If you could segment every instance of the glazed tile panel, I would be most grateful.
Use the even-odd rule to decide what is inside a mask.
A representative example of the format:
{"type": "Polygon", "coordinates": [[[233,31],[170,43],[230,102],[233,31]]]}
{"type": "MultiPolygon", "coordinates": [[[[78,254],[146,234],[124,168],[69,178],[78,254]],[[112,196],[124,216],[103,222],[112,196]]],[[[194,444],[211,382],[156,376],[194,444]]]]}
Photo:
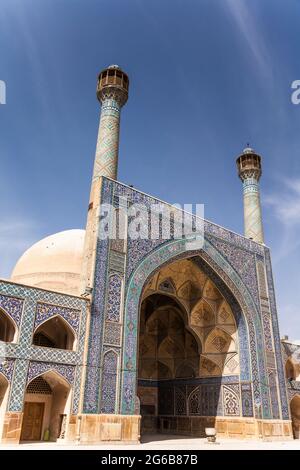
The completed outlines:
{"type": "MultiPolygon", "coordinates": [[[[115,391],[110,387],[110,409],[116,409],[117,403],[121,402],[119,412],[126,414],[134,413],[136,397],[136,364],[138,317],[138,303],[144,284],[154,271],[160,269],[163,265],[180,257],[194,256],[211,268],[216,279],[221,280],[236,301],[235,315],[239,317],[238,325],[240,338],[241,372],[241,384],[247,383],[241,391],[241,403],[239,410],[245,416],[251,416],[253,412],[258,413],[255,404],[260,404],[264,418],[272,418],[272,410],[276,409],[273,396],[271,401],[270,390],[266,382],[267,373],[265,352],[265,346],[271,340],[265,336],[262,326],[260,299],[256,269],[256,256],[265,261],[265,252],[269,253],[267,248],[205,220],[205,243],[203,249],[198,252],[187,252],[185,239],[173,240],[171,231],[171,240],[164,240],[159,236],[157,240],[127,239],[127,246],[122,246],[122,251],[126,252],[126,269],[124,275],[121,268],[118,273],[125,284],[125,307],[120,309],[120,318],[123,314],[123,344],[120,349],[115,348],[116,352],[121,353],[122,363],[119,371],[116,361],[111,361],[112,367],[111,373],[117,378],[115,391]]],[[[108,284],[109,276],[108,265],[115,255],[107,240],[98,240],[95,274],[95,284],[92,309],[92,317],[89,340],[89,356],[85,388],[84,411],[91,413],[99,413],[104,406],[100,396],[106,394],[105,388],[104,345],[104,330],[105,318],[110,317],[113,323],[116,319],[120,301],[120,282],[108,284]]],[[[125,185],[103,178],[101,201],[119,207],[125,203],[129,206],[133,203],[143,204],[149,209],[157,200],[125,185]]],[[[273,300],[272,314],[275,319],[275,329],[273,323],[273,331],[275,346],[279,344],[279,333],[276,327],[277,315],[273,300]]],[[[278,405],[284,419],[288,419],[285,406],[283,389],[281,384],[281,401],[278,405]]],[[[109,335],[110,344],[119,344],[119,337],[114,339],[114,335],[119,335],[119,329],[111,329],[109,335]]],[[[226,401],[233,400],[234,389],[226,392],[226,401]]],[[[269,289],[274,287],[269,275],[268,281],[269,289]]],[[[276,351],[278,367],[279,357],[276,351]]]]}
{"type": "Polygon", "coordinates": [[[19,328],[17,342],[13,344],[0,342],[1,362],[2,372],[11,383],[8,404],[8,411],[22,411],[24,396],[28,380],[49,370],[54,370],[67,380],[72,386],[73,412],[77,412],[81,385],[81,374],[77,376],[76,386],[74,387],[75,370],[81,370],[86,332],[87,302],[80,298],[4,281],[0,281],[0,306],[12,319],[19,328]],[[43,322],[56,316],[61,316],[75,331],[77,338],[77,351],[72,351],[34,346],[32,340],[35,328],[43,322]]]}

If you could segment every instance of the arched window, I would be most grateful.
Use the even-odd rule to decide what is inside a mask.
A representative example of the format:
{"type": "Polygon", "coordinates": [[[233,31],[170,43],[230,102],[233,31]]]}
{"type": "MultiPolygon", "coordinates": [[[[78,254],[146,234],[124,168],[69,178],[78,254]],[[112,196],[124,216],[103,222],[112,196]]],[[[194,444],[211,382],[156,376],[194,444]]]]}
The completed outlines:
{"type": "Polygon", "coordinates": [[[40,325],[36,330],[33,337],[33,344],[37,346],[41,346],[60,349],[73,350],[75,349],[75,336],[73,331],[66,321],[65,321],[60,317],[56,316],[49,319],[40,325]]]}
{"type": "Polygon", "coordinates": [[[11,342],[13,342],[15,337],[16,332],[16,328],[14,323],[12,319],[2,310],[0,310],[0,341],[11,342]]]}

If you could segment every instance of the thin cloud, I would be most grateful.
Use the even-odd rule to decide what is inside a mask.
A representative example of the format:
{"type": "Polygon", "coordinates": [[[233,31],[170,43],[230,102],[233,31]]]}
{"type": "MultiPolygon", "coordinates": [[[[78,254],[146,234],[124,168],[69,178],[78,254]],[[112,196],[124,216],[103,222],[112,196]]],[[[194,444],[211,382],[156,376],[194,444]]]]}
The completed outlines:
{"type": "Polygon", "coordinates": [[[250,51],[257,65],[258,69],[265,77],[269,76],[271,71],[269,53],[262,33],[258,26],[258,23],[257,19],[253,13],[253,8],[249,7],[244,0],[225,0],[224,4],[228,9],[243,37],[247,46],[247,50],[250,51]]]}
{"type": "Polygon", "coordinates": [[[264,198],[265,204],[273,207],[274,214],[289,231],[300,225],[300,178],[293,179],[289,178],[284,178],[282,181],[282,188],[283,190],[279,193],[268,195],[264,198]]]}
{"type": "Polygon", "coordinates": [[[280,182],[281,190],[263,197],[264,205],[271,207],[275,218],[279,221],[281,226],[280,243],[279,249],[275,253],[273,259],[275,264],[281,261],[283,257],[290,255],[300,246],[299,232],[300,222],[300,178],[283,178],[280,182]]]}

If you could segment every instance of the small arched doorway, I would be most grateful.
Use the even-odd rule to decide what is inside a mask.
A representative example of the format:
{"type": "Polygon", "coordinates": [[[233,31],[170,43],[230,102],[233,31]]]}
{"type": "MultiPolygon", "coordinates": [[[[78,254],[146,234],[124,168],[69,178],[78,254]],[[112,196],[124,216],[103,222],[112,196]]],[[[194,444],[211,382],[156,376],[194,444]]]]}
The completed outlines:
{"type": "Polygon", "coordinates": [[[33,379],[28,385],[26,391],[24,405],[24,410],[21,435],[21,441],[37,441],[46,440],[55,441],[60,438],[64,437],[67,416],[69,415],[71,394],[70,393],[70,386],[61,375],[54,371],[50,371],[33,379]]]}
{"type": "Polygon", "coordinates": [[[295,439],[300,439],[300,395],[295,395],[297,396],[294,396],[290,403],[290,406],[292,421],[293,434],[295,439]]]}
{"type": "Polygon", "coordinates": [[[73,350],[75,349],[75,336],[73,331],[66,321],[59,317],[60,316],[56,316],[49,319],[43,323],[35,330],[33,338],[33,344],[37,346],[41,346],[60,349],[73,350]]]}
{"type": "Polygon", "coordinates": [[[17,330],[15,325],[12,319],[1,309],[0,310],[0,341],[9,342],[14,342],[17,330]]]}
{"type": "Polygon", "coordinates": [[[1,440],[3,429],[4,416],[5,416],[6,409],[8,397],[9,387],[9,383],[5,376],[1,373],[0,374],[0,440],[1,440]]]}

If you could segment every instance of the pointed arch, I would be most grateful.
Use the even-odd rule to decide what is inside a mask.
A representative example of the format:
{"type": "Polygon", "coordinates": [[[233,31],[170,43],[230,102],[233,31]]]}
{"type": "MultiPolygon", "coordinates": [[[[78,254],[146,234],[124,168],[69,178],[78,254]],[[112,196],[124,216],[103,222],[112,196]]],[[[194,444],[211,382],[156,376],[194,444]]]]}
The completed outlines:
{"type": "MultiPolygon", "coordinates": [[[[125,326],[124,337],[123,367],[122,380],[123,386],[121,394],[121,409],[123,414],[132,414],[134,410],[134,403],[130,397],[136,395],[135,390],[136,384],[135,380],[130,379],[130,394],[128,388],[128,381],[136,369],[136,355],[137,329],[132,327],[133,322],[138,321],[140,303],[144,286],[152,276],[165,266],[173,261],[186,258],[191,258],[197,263],[198,258],[205,267],[204,272],[210,277],[216,278],[217,284],[221,284],[225,294],[234,304],[234,314],[238,321],[240,348],[240,359],[243,366],[241,370],[241,381],[251,380],[250,369],[254,374],[254,400],[268,401],[268,394],[262,385],[266,368],[265,359],[261,354],[258,358],[257,351],[263,350],[263,343],[261,323],[258,309],[251,293],[237,272],[207,238],[201,250],[192,251],[188,249],[186,240],[180,239],[171,241],[163,244],[153,250],[139,262],[135,269],[131,274],[128,283],[125,304],[125,313],[124,322],[125,326]],[[249,333],[257,343],[257,348],[249,348],[249,333]],[[130,358],[130,371],[126,366],[130,358]],[[250,368],[250,360],[252,365],[250,368]]],[[[263,417],[270,417],[270,409],[266,405],[263,410],[263,417]]]]}
{"type": "Polygon", "coordinates": [[[117,374],[118,368],[119,359],[119,355],[117,351],[111,348],[109,348],[105,353],[103,357],[102,372],[101,398],[100,403],[100,407],[101,413],[115,413],[116,403],[117,374]]]}
{"type": "Polygon", "coordinates": [[[198,386],[189,394],[187,402],[188,406],[188,410],[187,411],[188,415],[200,415],[201,413],[201,386],[198,386]]]}
{"type": "Polygon", "coordinates": [[[51,368],[35,374],[30,379],[27,385],[25,394],[21,435],[21,440],[26,441],[39,440],[43,440],[44,433],[48,429],[50,441],[65,437],[66,422],[70,414],[71,400],[71,392],[72,388],[70,384],[62,374],[58,370],[51,368]]]}
{"type": "Polygon", "coordinates": [[[57,314],[47,319],[38,325],[34,331],[32,343],[36,346],[41,346],[53,348],[71,350],[75,350],[77,345],[77,336],[75,331],[73,328],[61,315],[57,314]]]}

